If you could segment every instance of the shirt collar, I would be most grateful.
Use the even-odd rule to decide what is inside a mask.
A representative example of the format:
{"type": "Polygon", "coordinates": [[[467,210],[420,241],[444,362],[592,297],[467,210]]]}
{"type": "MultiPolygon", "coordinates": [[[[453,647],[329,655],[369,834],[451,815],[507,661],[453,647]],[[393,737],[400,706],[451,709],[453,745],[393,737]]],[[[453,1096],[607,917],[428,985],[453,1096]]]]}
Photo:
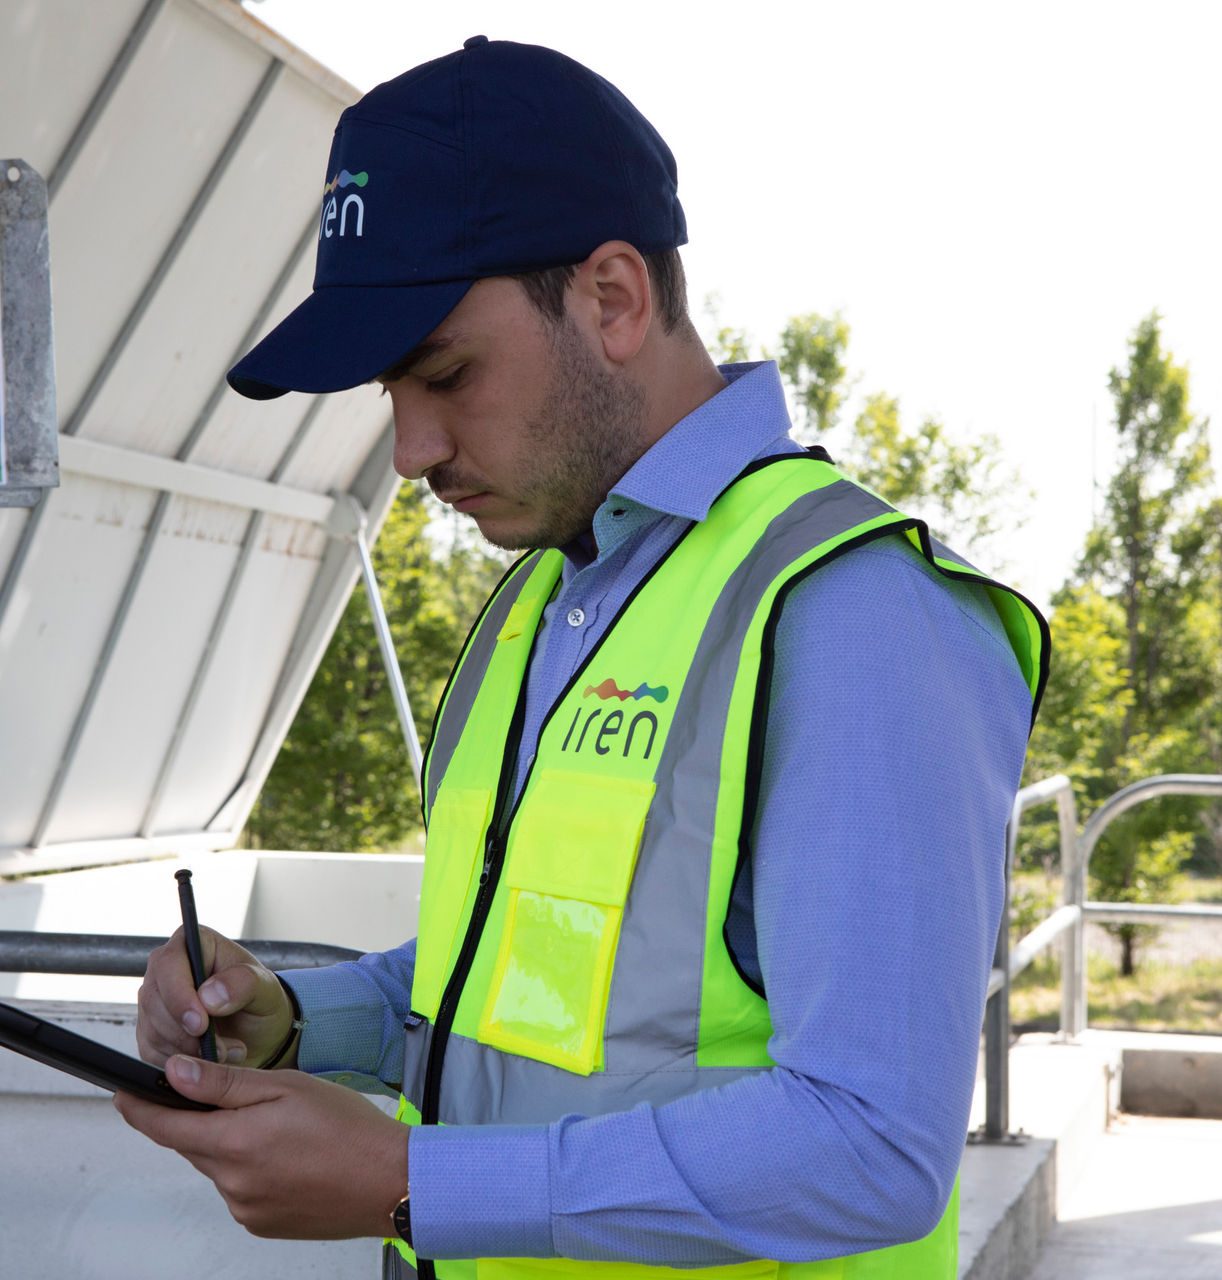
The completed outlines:
{"type": "Polygon", "coordinates": [[[765,454],[800,449],[789,437],[790,423],[777,363],[766,361],[718,366],[727,385],[668,430],[617,482],[594,515],[592,530],[560,548],[566,559],[565,579],[611,551],[630,533],[663,514],[699,522],[706,518],[713,503],[749,462],[765,454]]]}
{"type": "Polygon", "coordinates": [[[612,489],[607,500],[624,499],[657,512],[697,521],[705,519],[713,502],[745,466],[781,438],[788,438],[790,424],[778,367],[772,360],[718,366],[728,385],[669,429],[628,471],[612,489]]]}

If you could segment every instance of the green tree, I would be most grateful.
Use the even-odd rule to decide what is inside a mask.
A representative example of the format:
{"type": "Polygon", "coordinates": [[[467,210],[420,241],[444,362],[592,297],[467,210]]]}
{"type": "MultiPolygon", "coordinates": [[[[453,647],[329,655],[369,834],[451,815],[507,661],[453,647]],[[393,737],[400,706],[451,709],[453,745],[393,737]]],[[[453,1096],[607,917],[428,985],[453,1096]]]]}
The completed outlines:
{"type": "Polygon", "coordinates": [[[824,443],[844,470],[872,488],[893,504],[927,520],[933,530],[963,553],[980,558],[995,573],[1002,568],[994,543],[998,533],[1023,523],[1019,503],[1026,491],[1017,473],[1003,464],[1000,441],[988,433],[968,442],[957,441],[940,421],[927,416],[914,431],[902,423],[899,400],[881,392],[867,395],[848,435],[843,431],[840,418],[854,381],[848,375],[847,348],[852,330],[839,312],[829,316],[813,313],[792,317],[780,335],[778,364],[798,410],[799,438],[824,443]]]}
{"type": "MultiPolygon", "coordinates": [[[[986,550],[1001,531],[1021,523],[1021,515],[1014,511],[1014,493],[1021,490],[1020,478],[1002,463],[1000,440],[990,433],[968,442],[956,441],[936,418],[926,417],[915,431],[909,432],[902,426],[898,400],[883,394],[869,395],[855,422],[853,437],[838,455],[845,469],[901,508],[925,515],[940,536],[954,545],[972,548],[977,555],[986,550]]],[[[996,571],[995,557],[988,566],[996,571]]]]}
{"type": "Polygon", "coordinates": [[[752,359],[751,353],[752,341],[747,331],[724,323],[721,314],[721,297],[719,293],[713,292],[706,295],[702,309],[712,325],[712,336],[706,347],[710,355],[718,365],[746,362],[752,359]]]}
{"type": "Polygon", "coordinates": [[[845,358],[851,330],[839,311],[829,317],[812,312],[790,318],[780,335],[777,361],[781,373],[791,389],[805,428],[823,437],[836,425],[842,405],[849,390],[845,358]]]}
{"type": "MultiPolygon", "coordinates": [[[[1185,567],[1185,586],[1193,600],[1186,612],[1178,650],[1185,667],[1196,674],[1196,693],[1185,716],[1187,731],[1200,752],[1205,771],[1222,775],[1222,498],[1217,497],[1194,513],[1177,535],[1172,547],[1185,567]]],[[[1191,868],[1209,876],[1222,873],[1222,804],[1206,804],[1199,810],[1205,838],[1196,842],[1191,868]]]]}
{"type": "MultiPolygon", "coordinates": [[[[253,847],[361,851],[398,848],[420,825],[419,799],[363,588],[358,583],[247,824],[246,839],[253,847]]],[[[435,504],[417,486],[403,485],[373,549],[373,561],[421,740],[426,741],[441,690],[476,613],[503,572],[506,560],[478,546],[451,514],[425,533],[435,504]]]]}
{"type": "MultiPolygon", "coordinates": [[[[1054,602],[1052,679],[1030,757],[1029,777],[1064,771],[1073,777],[1082,819],[1116,790],[1143,777],[1166,772],[1216,772],[1220,763],[1218,703],[1222,689],[1217,502],[1209,503],[1205,489],[1211,477],[1205,422],[1190,413],[1187,370],[1162,349],[1159,316],[1154,312],[1139,323],[1130,340],[1127,366],[1110,371],[1118,457],[1100,518],[1090,532],[1080,564],[1054,602]]],[[[1110,901],[1153,902],[1173,900],[1180,891],[1181,872],[1198,839],[1207,844],[1197,801],[1168,798],[1139,807],[1112,825],[1091,858],[1091,880],[1095,895],[1110,901]]],[[[1133,926],[1108,926],[1120,940],[1122,973],[1133,974],[1139,941],[1151,933],[1133,926]]]]}
{"type": "Polygon", "coordinates": [[[1027,770],[1030,779],[1045,778],[1066,770],[1067,762],[1073,762],[1074,780],[1085,795],[1100,800],[1107,796],[1114,764],[1122,752],[1125,722],[1133,699],[1123,653],[1123,612],[1119,604],[1088,583],[1063,587],[1053,601],[1054,657],[1051,675],[1028,751],[1027,770]]]}

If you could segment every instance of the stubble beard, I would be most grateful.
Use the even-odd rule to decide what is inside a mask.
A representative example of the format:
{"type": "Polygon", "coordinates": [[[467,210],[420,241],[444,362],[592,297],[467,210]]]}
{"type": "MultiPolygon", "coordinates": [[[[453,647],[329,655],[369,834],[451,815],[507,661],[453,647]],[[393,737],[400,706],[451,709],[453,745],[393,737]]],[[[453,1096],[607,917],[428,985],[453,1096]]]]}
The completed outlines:
{"type": "Polygon", "coordinates": [[[602,368],[567,315],[552,327],[552,373],[540,411],[525,424],[523,457],[519,460],[524,480],[521,497],[542,515],[534,528],[498,536],[485,534],[486,540],[506,550],[564,546],[590,529],[595,512],[613,486],[646,450],[644,390],[626,376],[617,376],[602,368]]]}

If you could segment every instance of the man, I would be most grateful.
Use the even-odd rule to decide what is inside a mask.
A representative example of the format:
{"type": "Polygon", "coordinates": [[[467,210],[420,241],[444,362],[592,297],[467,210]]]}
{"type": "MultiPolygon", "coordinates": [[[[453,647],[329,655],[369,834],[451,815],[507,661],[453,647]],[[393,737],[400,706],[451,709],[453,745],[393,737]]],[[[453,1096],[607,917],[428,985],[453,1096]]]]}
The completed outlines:
{"type": "Polygon", "coordinates": [[[125,1118],[211,1176],[237,1219],[257,1234],[310,1237],[388,1236],[383,1273],[478,1276],[627,1275],[662,1267],[728,1268],[727,1276],[950,1278],[956,1274],[957,1174],[971,1098],[987,978],[1003,897],[1004,832],[1047,662],[1047,629],[1026,602],[971,569],[911,521],[792,442],[775,365],[713,366],[687,318],[676,248],[687,239],[671,155],[656,133],[612,86],[553,51],[475,38],[457,52],[377,88],[341,118],[327,175],[314,294],[230,373],[236,390],[257,397],[382,381],[394,407],[397,471],[420,477],[501,547],[529,548],[485,606],[443,697],[425,765],[424,802],[429,831],[418,938],[401,949],[331,969],[272,975],[228,939],[204,937],[210,980],[195,994],[177,937],[152,957],[141,997],[139,1045],[182,1092],[222,1108],[201,1116],[117,1099],[125,1118]],[[397,1121],[321,1075],[403,1095],[397,1121]],[[191,1058],[209,1017],[229,1066],[191,1058]]]}

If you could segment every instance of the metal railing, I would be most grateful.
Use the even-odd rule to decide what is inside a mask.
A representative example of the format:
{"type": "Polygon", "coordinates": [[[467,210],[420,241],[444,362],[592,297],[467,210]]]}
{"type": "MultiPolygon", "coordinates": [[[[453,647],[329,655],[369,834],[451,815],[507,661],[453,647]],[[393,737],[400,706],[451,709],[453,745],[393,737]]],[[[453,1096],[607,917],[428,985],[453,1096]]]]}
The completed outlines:
{"type": "MultiPolygon", "coordinates": [[[[1091,817],[1079,834],[1072,787],[1065,775],[1057,775],[1018,791],[1007,828],[1004,905],[989,982],[984,1026],[986,1105],[985,1126],[971,1136],[971,1141],[1000,1142],[1015,1140],[1009,1129],[1010,993],[1013,979],[1058,938],[1062,938],[1061,1038],[1073,1042],[1087,1026],[1084,924],[1088,921],[1103,923],[1159,923],[1188,920],[1222,921],[1222,906],[1086,902],[1085,893],[1090,856],[1107,827],[1124,812],[1145,801],[1167,795],[1196,795],[1222,798],[1222,775],[1163,775],[1131,784],[1109,799],[1091,817]],[[1022,814],[1045,803],[1057,804],[1064,903],[1011,947],[1009,925],[1012,873],[1022,814]]],[[[166,940],[160,937],[47,933],[0,930],[0,972],[60,973],[114,976],[142,976],[149,953],[166,940]]],[[[240,943],[270,968],[314,967],[359,958],[360,951],[314,943],[244,940],[240,943]]]]}
{"type": "MultiPolygon", "coordinates": [[[[150,952],[166,942],[164,937],[59,933],[6,930],[0,930],[0,972],[131,977],[143,976],[150,952]]],[[[283,969],[318,967],[361,957],[361,951],[319,943],[258,940],[239,940],[240,944],[271,969],[283,969]]]]}
{"type": "Polygon", "coordinates": [[[1087,1026],[1087,977],[1084,953],[1085,922],[1138,924],[1190,920],[1222,921],[1222,906],[1088,902],[1085,895],[1090,856],[1110,823],[1134,806],[1166,795],[1195,795],[1222,798],[1222,776],[1177,774],[1147,778],[1120,790],[1095,811],[1079,834],[1071,783],[1061,774],[1022,789],[1016,797],[1007,830],[1004,906],[989,983],[985,1019],[985,1063],[986,1115],[984,1128],[971,1136],[973,1141],[1000,1142],[1015,1140],[1009,1129],[1010,993],[1013,979],[1058,938],[1063,938],[1060,1036],[1073,1042],[1087,1026]],[[1022,815],[1032,807],[1049,802],[1057,803],[1064,903],[1011,947],[1009,934],[1010,898],[1014,857],[1022,815]]]}

